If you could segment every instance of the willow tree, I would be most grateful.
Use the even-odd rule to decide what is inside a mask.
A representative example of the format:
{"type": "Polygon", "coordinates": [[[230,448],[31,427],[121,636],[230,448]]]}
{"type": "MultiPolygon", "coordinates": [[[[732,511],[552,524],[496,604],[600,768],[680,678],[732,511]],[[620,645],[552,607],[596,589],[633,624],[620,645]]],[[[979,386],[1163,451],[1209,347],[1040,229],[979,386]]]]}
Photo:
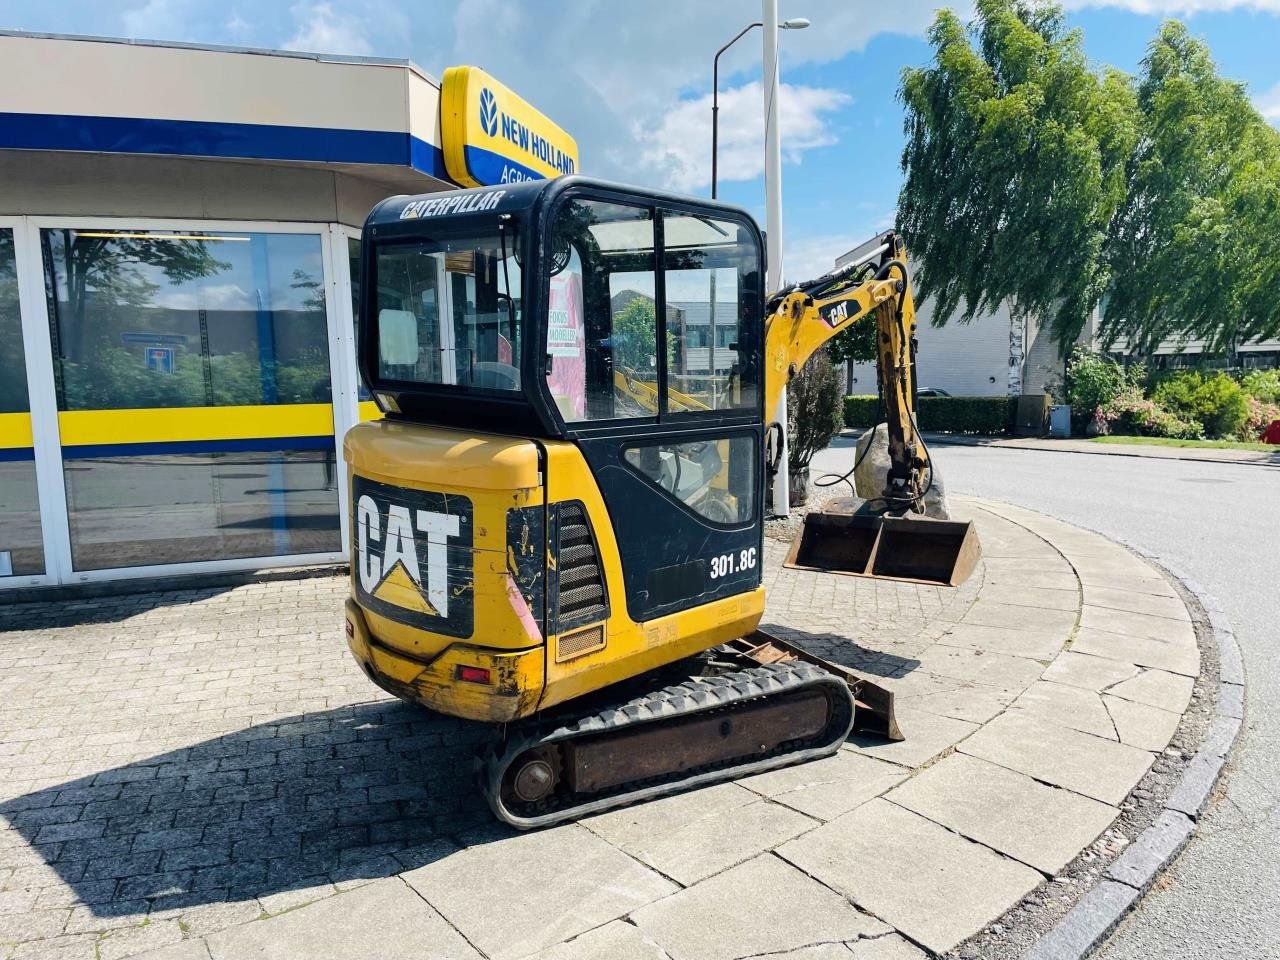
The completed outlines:
{"type": "Polygon", "coordinates": [[[1280,134],[1254,110],[1242,85],[1220,77],[1207,47],[1177,21],[1165,22],[1144,59],[1138,90],[1141,132],[1129,170],[1126,200],[1116,220],[1110,256],[1114,281],[1100,331],[1107,342],[1123,341],[1139,352],[1148,352],[1162,340],[1193,337],[1207,340],[1210,352],[1222,352],[1238,341],[1280,333],[1280,134]]]}
{"type": "Polygon", "coordinates": [[[905,69],[899,94],[905,105],[904,183],[899,200],[899,227],[918,266],[916,294],[933,302],[933,324],[942,325],[958,312],[964,323],[1005,303],[1012,313],[1011,355],[1022,349],[1020,332],[1028,315],[1050,325],[1055,340],[1064,348],[1075,340],[1109,284],[1106,237],[1125,195],[1125,169],[1137,137],[1136,101],[1130,78],[1114,70],[1094,72],[1083,53],[1081,33],[1067,30],[1061,8],[1052,3],[978,0],[974,19],[967,27],[951,10],[939,11],[928,33],[934,60],[929,66],[905,69]]]}

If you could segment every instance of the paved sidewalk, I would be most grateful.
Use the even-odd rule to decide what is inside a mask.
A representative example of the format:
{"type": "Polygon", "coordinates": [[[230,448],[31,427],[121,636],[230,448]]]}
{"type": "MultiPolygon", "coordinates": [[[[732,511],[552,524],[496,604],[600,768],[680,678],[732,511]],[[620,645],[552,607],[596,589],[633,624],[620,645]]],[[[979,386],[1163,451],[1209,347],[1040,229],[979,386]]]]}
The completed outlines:
{"type": "Polygon", "coordinates": [[[1040,437],[986,437],[925,433],[925,442],[935,445],[989,446],[993,447],[1116,456],[1280,466],[1280,446],[1268,451],[1240,448],[1176,447],[1157,444],[1129,443],[1114,444],[1093,442],[1087,439],[1055,439],[1040,437]]]}
{"type": "Polygon", "coordinates": [[[327,578],[0,609],[0,748],[0,958],[214,958],[319,956],[723,960],[763,956],[892,960],[945,951],[989,924],[1105,833],[1127,794],[1167,744],[1188,701],[1200,661],[1188,612],[1158,571],[1101,537],[1018,508],[959,500],[978,525],[985,559],[968,583],[956,590],[783,570],[784,543],[767,541],[768,622],[823,655],[880,676],[897,690],[905,743],[851,742],[834,757],[524,835],[496,827],[471,781],[471,755],[485,728],[428,714],[384,697],[350,662],[340,631],[345,581],[327,578]]]}

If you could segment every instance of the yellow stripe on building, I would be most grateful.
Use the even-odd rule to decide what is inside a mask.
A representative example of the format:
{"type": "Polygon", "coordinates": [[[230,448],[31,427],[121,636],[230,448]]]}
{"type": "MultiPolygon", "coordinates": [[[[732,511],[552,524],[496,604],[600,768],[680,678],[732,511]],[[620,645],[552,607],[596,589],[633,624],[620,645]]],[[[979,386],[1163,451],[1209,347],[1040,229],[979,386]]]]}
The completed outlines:
{"type": "Polygon", "coordinates": [[[382,419],[383,415],[376,402],[371,401],[361,401],[359,404],[359,418],[361,422],[382,419]]]}
{"type": "Polygon", "coordinates": [[[131,409],[59,412],[60,441],[64,446],[299,437],[334,435],[334,428],[331,405],[306,404],[131,409]]]}
{"type": "Polygon", "coordinates": [[[8,449],[13,448],[27,448],[33,446],[33,436],[30,413],[0,413],[0,448],[8,449]]]}

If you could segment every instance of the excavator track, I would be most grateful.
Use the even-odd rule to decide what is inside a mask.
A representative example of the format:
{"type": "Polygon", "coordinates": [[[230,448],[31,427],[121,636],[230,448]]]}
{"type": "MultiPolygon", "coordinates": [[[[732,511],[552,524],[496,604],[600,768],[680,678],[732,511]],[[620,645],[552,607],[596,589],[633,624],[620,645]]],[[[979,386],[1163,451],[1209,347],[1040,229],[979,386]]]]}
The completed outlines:
{"type": "Polygon", "coordinates": [[[719,667],[738,667],[718,674],[694,676],[583,716],[509,726],[505,740],[489,748],[477,761],[482,786],[496,817],[520,829],[542,827],[700,786],[835,754],[854,726],[856,704],[849,680],[800,657],[761,663],[742,648],[722,647],[712,653],[719,667]]]}

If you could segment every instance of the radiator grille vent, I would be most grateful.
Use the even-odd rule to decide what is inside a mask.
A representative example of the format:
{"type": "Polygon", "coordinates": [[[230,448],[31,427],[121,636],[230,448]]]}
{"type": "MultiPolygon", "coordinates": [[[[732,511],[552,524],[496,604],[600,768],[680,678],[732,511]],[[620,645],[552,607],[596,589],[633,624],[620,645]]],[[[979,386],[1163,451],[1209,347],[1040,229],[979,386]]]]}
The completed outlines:
{"type": "Polygon", "coordinates": [[[603,648],[605,644],[604,624],[600,624],[580,631],[559,637],[557,641],[557,662],[563,662],[603,648]]]}
{"type": "Polygon", "coordinates": [[[606,614],[605,588],[597,550],[585,512],[580,504],[561,504],[559,511],[559,538],[557,564],[559,575],[559,596],[558,619],[560,625],[571,621],[584,622],[605,618],[606,614]]]}

